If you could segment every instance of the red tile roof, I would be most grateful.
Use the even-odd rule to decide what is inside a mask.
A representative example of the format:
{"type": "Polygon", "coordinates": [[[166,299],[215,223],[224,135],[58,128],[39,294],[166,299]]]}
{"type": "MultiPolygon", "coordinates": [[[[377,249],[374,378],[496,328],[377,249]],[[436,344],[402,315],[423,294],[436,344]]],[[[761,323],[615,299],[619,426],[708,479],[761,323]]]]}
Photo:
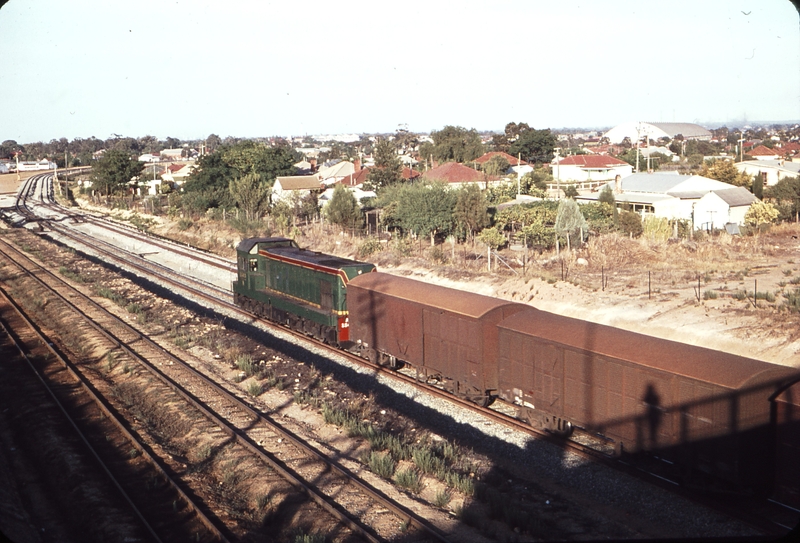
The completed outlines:
{"type": "Polygon", "coordinates": [[[565,157],[558,163],[561,165],[575,165],[586,168],[606,168],[624,165],[628,165],[628,163],[613,157],[605,155],[575,155],[571,156],[565,157]]]}
{"type": "Polygon", "coordinates": [[[404,180],[415,179],[419,178],[422,174],[422,172],[405,167],[404,167],[402,171],[402,177],[404,180]]]}
{"type": "Polygon", "coordinates": [[[346,176],[340,179],[337,183],[342,184],[346,186],[351,187],[357,186],[363,184],[367,179],[368,173],[371,168],[362,168],[361,170],[352,174],[346,176]]]}
{"type": "Polygon", "coordinates": [[[769,156],[777,155],[781,154],[776,150],[770,149],[763,145],[759,145],[746,153],[752,156],[769,156]]]}
{"type": "Polygon", "coordinates": [[[518,158],[504,152],[488,152],[473,161],[479,164],[483,164],[487,162],[495,156],[499,156],[506,159],[510,166],[525,165],[528,163],[523,160],[518,160],[518,158]]]}
{"type": "Polygon", "coordinates": [[[796,142],[789,142],[784,144],[780,151],[784,154],[795,154],[800,152],[800,145],[796,142]]]}
{"type": "Polygon", "coordinates": [[[484,182],[484,174],[462,164],[454,162],[449,162],[432,169],[422,174],[422,178],[433,180],[441,180],[450,183],[459,183],[484,182]]]}

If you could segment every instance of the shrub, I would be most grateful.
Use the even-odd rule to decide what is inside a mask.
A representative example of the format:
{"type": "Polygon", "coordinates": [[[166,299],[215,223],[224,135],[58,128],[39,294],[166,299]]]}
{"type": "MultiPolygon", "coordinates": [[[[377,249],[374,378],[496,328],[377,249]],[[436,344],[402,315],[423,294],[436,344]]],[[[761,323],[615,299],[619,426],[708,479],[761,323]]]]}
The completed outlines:
{"type": "Polygon", "coordinates": [[[620,228],[624,234],[634,237],[639,237],[643,232],[643,226],[639,214],[629,211],[624,211],[619,214],[619,222],[620,228]]]}
{"type": "Polygon", "coordinates": [[[405,488],[417,494],[422,488],[422,483],[419,474],[414,469],[411,468],[396,472],[394,479],[398,486],[405,488]]]}
{"type": "Polygon", "coordinates": [[[383,250],[383,245],[379,239],[373,238],[367,238],[359,247],[357,253],[359,258],[363,259],[368,257],[383,250]]]}
{"type": "Polygon", "coordinates": [[[373,451],[370,451],[363,456],[362,460],[369,468],[372,472],[381,477],[387,479],[391,479],[396,469],[396,464],[389,454],[381,453],[377,453],[373,451]]]}
{"type": "Polygon", "coordinates": [[[717,299],[718,297],[718,293],[712,290],[706,290],[703,295],[703,298],[706,300],[713,299],[717,299]]]}
{"type": "Polygon", "coordinates": [[[252,381],[248,384],[247,389],[248,393],[253,396],[256,397],[263,393],[263,388],[258,381],[252,381]]]}

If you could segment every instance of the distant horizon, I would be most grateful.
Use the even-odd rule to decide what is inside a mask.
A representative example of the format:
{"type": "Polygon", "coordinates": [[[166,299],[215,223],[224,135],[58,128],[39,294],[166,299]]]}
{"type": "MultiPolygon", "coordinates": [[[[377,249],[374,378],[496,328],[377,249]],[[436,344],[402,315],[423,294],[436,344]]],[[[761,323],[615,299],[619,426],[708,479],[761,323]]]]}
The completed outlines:
{"type": "MultiPolygon", "coordinates": [[[[45,143],[65,137],[69,141],[73,141],[78,138],[83,139],[89,139],[93,137],[99,140],[105,141],[118,134],[120,138],[132,138],[136,139],[147,136],[156,137],[160,142],[170,137],[183,141],[201,141],[207,139],[209,135],[214,134],[224,140],[229,137],[243,139],[295,138],[300,137],[335,136],[350,134],[375,136],[373,135],[392,135],[397,133],[397,129],[391,132],[370,132],[348,131],[300,134],[281,134],[246,136],[231,134],[223,135],[213,131],[203,136],[197,137],[179,137],[173,132],[165,136],[150,134],[130,135],[113,133],[104,139],[95,135],[70,137],[64,136],[53,137],[48,140],[24,141],[13,140],[22,145],[37,143],[45,143]]],[[[785,126],[800,125],[800,119],[783,121],[741,121],[736,124],[725,122],[714,122],[704,123],[684,121],[653,121],[641,120],[641,122],[652,123],[682,123],[695,124],[711,130],[726,127],[730,129],[740,129],[746,126],[763,128],[774,125],[785,126]]],[[[555,133],[600,132],[606,132],[622,123],[614,125],[602,126],[586,126],[553,128],[549,127],[532,127],[539,129],[549,129],[555,133]]],[[[475,129],[479,133],[490,133],[503,134],[505,126],[498,129],[475,129]]],[[[430,132],[408,130],[416,134],[430,135],[430,132]]],[[[0,142],[9,140],[14,138],[6,138],[0,135],[0,142]]],[[[445,125],[433,130],[439,130],[449,125],[445,125]]],[[[462,128],[474,129],[467,126],[462,128]]],[[[453,124],[449,126],[460,126],[453,124]]]]}

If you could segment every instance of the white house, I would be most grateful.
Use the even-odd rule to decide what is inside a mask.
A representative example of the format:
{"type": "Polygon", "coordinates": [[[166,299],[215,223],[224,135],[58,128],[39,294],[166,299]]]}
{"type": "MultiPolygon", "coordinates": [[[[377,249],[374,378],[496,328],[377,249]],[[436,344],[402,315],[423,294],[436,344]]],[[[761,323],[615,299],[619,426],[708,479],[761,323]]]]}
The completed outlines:
{"type": "Polygon", "coordinates": [[[4,162],[0,162],[0,174],[10,173],[8,172],[10,171],[9,168],[8,163],[4,162]]]}
{"type": "Polygon", "coordinates": [[[273,186],[271,198],[273,203],[284,201],[288,201],[295,193],[301,198],[313,192],[319,192],[322,190],[320,181],[316,175],[309,175],[307,176],[291,176],[277,177],[273,186]]]}
{"type": "Polygon", "coordinates": [[[618,175],[623,178],[630,176],[633,171],[633,166],[619,159],[606,155],[572,155],[554,161],[551,168],[555,180],[569,184],[576,184],[578,189],[589,189],[598,187],[614,180],[618,175]]]}
{"type": "Polygon", "coordinates": [[[694,225],[695,229],[711,230],[724,228],[729,223],[740,225],[744,224],[744,217],[751,204],[759,200],[749,191],[743,187],[735,187],[727,189],[717,190],[706,193],[694,206],[694,225]]]}
{"type": "MultiPolygon", "coordinates": [[[[730,221],[742,225],[744,215],[755,198],[749,199],[742,191],[752,196],[746,189],[701,176],[654,172],[634,174],[616,183],[607,184],[613,191],[618,206],[623,204],[633,211],[640,213],[643,218],[647,216],[691,221],[695,229],[709,228],[712,223],[715,228],[720,228],[730,221]],[[719,193],[715,196],[707,196],[713,192],[719,193]],[[700,205],[703,198],[707,199],[700,205]]],[[[576,200],[586,202],[597,201],[599,193],[578,196],[576,200]]]]}
{"type": "Polygon", "coordinates": [[[359,170],[354,163],[347,161],[342,161],[330,166],[321,168],[317,173],[316,176],[318,180],[326,185],[331,185],[339,181],[345,177],[354,173],[359,170]]]}
{"type": "Polygon", "coordinates": [[[800,175],[800,162],[791,161],[787,161],[783,159],[775,160],[763,160],[757,160],[740,162],[735,164],[736,168],[740,171],[752,176],[761,176],[765,186],[771,186],[776,184],[782,179],[788,177],[795,177],[800,175]]]}

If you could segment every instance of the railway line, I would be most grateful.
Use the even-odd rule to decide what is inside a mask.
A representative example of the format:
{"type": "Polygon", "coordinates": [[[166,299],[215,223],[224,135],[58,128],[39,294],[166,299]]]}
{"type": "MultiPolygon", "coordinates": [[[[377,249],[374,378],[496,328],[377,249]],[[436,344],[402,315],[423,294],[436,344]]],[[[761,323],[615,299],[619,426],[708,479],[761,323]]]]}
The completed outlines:
{"type": "MultiPolygon", "coordinates": [[[[0,286],[0,326],[7,342],[11,343],[20,356],[16,358],[17,373],[30,369],[44,392],[26,391],[26,395],[40,394],[47,397],[39,401],[36,417],[41,417],[41,407],[46,401],[53,402],[74,431],[138,522],[138,526],[121,536],[112,525],[118,523],[125,531],[126,523],[113,511],[103,512],[99,503],[91,516],[97,518],[107,514],[108,520],[92,527],[84,520],[77,520],[78,530],[85,530],[86,539],[134,537],[156,542],[189,539],[197,541],[228,541],[195,500],[190,497],[151,453],[149,447],[131,431],[106,400],[99,395],[89,380],[57,350],[41,330],[8,295],[0,286]]],[[[35,421],[33,428],[42,422],[35,421]]],[[[6,358],[6,365],[13,361],[6,358]]]]}
{"type": "MultiPolygon", "coordinates": [[[[457,398],[443,390],[435,383],[422,382],[417,374],[396,372],[377,365],[371,365],[361,358],[336,350],[337,355],[347,357],[351,362],[369,366],[372,371],[383,373],[419,388],[430,394],[458,404],[463,408],[479,413],[483,416],[520,431],[551,441],[587,457],[645,477],[648,481],[670,488],[676,487],[678,483],[659,473],[659,460],[655,457],[648,468],[621,464],[608,444],[579,431],[573,440],[565,442],[549,433],[538,431],[516,418],[516,406],[499,402],[489,408],[482,408],[470,402],[457,398]]],[[[187,285],[187,277],[161,266],[155,265],[144,257],[135,257],[106,243],[98,243],[52,221],[43,223],[42,227],[50,229],[90,248],[87,252],[96,251],[102,258],[117,262],[120,267],[134,269],[143,274],[155,274],[159,282],[181,290],[194,298],[204,300],[239,318],[247,320],[253,319],[253,315],[242,310],[230,303],[230,292],[220,288],[210,289],[200,281],[191,286],[187,285]]],[[[757,514],[747,519],[769,533],[776,533],[786,527],[785,520],[765,520],[763,509],[757,514]]],[[[701,499],[704,504],[721,508],[729,513],[746,515],[746,511],[752,511],[753,502],[737,513],[737,508],[701,499]]],[[[226,263],[206,259],[205,263],[225,270],[226,263]]],[[[304,334],[294,331],[295,335],[306,341],[315,342],[304,334]]],[[[769,514],[783,519],[788,518],[784,509],[782,513],[769,514]]],[[[128,228],[116,228],[116,233],[122,235],[128,228]]],[[[191,252],[182,254],[187,258],[194,258],[195,253],[191,252]]],[[[330,348],[316,341],[317,348],[330,348]]],[[[162,247],[166,251],[172,245],[166,242],[162,247]]],[[[284,327],[277,327],[283,332],[289,331],[284,327]]],[[[35,216],[28,210],[21,213],[30,213],[29,217],[35,216]]],[[[68,220],[82,220],[77,217],[72,217],[68,220]]],[[[40,201],[46,201],[48,197],[40,197],[40,201]]]]}
{"type": "MultiPolygon", "coordinates": [[[[361,480],[347,468],[326,456],[289,430],[251,406],[235,394],[211,380],[162,347],[107,311],[87,297],[3,242],[0,255],[29,269],[41,288],[46,288],[97,333],[102,334],[109,343],[108,352],[115,355],[116,364],[126,364],[131,372],[133,363],[145,369],[172,393],[176,393],[213,424],[201,426],[195,417],[193,424],[200,433],[207,436],[215,436],[213,449],[228,441],[235,442],[285,480],[295,489],[305,495],[364,540],[375,542],[395,538],[400,531],[415,533],[418,541],[448,541],[443,532],[361,480]],[[367,525],[365,519],[378,519],[374,526],[367,525]],[[355,508],[347,511],[343,503],[355,508]],[[387,510],[395,516],[387,519],[387,510]],[[59,288],[48,286],[58,283],[59,288]]],[[[166,403],[171,403],[168,392],[158,390],[162,386],[146,385],[150,394],[155,394],[166,403]]],[[[90,337],[88,330],[81,336],[90,337]]]]}

